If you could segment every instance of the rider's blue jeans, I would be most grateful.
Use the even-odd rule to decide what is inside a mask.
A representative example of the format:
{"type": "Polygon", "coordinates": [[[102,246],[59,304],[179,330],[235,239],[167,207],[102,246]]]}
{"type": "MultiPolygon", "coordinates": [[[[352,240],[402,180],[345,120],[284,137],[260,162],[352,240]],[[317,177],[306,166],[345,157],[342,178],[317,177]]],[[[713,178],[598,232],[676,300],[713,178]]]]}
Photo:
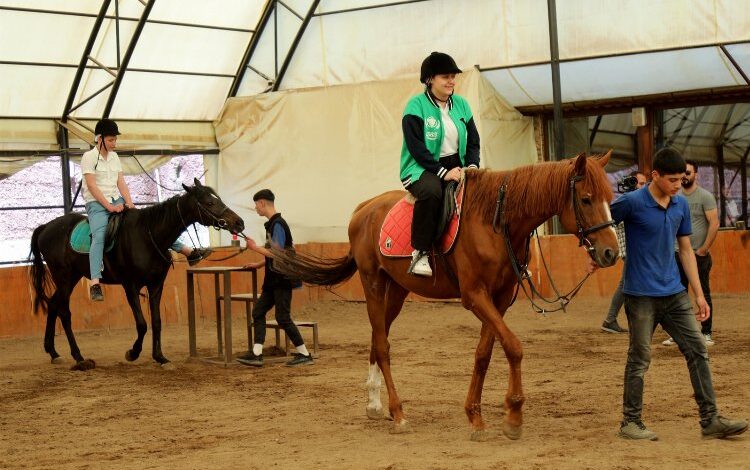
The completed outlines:
{"type": "Polygon", "coordinates": [[[703,336],[701,333],[687,291],[664,297],[636,296],[625,294],[625,309],[628,320],[630,341],[625,372],[623,404],[624,421],[640,421],[643,401],[644,377],[651,360],[651,341],[657,323],[673,338],[686,360],[690,378],[698,407],[702,426],[708,424],[717,413],[716,400],[709,365],[709,358],[703,336]]]}
{"type": "MultiPolygon", "coordinates": [[[[92,236],[89,258],[90,274],[90,280],[100,279],[103,267],[103,256],[104,252],[106,231],[109,218],[109,211],[97,201],[92,201],[85,204],[92,236]]],[[[184,245],[177,240],[170,248],[176,251],[180,252],[184,245]]],[[[125,203],[124,199],[121,197],[117,199],[111,199],[111,203],[115,205],[125,203]]]]}

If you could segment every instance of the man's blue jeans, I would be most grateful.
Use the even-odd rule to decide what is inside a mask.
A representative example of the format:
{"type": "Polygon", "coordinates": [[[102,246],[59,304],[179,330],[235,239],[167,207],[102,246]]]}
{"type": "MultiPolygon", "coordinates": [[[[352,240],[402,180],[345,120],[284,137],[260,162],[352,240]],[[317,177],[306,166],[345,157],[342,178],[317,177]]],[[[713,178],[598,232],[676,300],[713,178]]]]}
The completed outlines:
{"type": "Polygon", "coordinates": [[[658,323],[673,338],[686,360],[696,402],[697,402],[702,426],[708,424],[717,413],[716,400],[709,365],[709,359],[703,336],[700,331],[687,291],[665,297],[636,296],[625,294],[625,309],[629,326],[629,347],[624,380],[623,411],[624,421],[641,421],[644,383],[644,376],[649,366],[651,358],[651,343],[654,330],[658,323]]]}
{"type": "MultiPolygon", "coordinates": [[[[86,202],[85,206],[89,221],[92,238],[89,256],[90,280],[100,279],[103,267],[103,256],[104,252],[106,231],[109,218],[109,211],[97,201],[86,202]]],[[[170,248],[176,251],[180,252],[184,245],[177,241],[170,248]]],[[[125,203],[124,199],[121,197],[117,199],[111,199],[111,203],[114,205],[125,203]]]]}

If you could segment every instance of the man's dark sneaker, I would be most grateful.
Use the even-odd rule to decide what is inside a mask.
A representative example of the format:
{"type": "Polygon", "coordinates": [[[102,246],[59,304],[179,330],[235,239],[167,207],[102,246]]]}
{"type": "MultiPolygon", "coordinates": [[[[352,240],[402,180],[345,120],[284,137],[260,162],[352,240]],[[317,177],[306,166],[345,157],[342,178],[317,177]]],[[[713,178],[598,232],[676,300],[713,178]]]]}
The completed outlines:
{"type": "Polygon", "coordinates": [[[213,251],[209,248],[195,248],[187,257],[188,262],[189,266],[193,266],[209,256],[213,251]]]}
{"type": "Polygon", "coordinates": [[[716,438],[724,438],[741,434],[745,432],[748,428],[748,421],[744,420],[732,420],[719,416],[715,416],[709,424],[702,428],[702,437],[707,439],[716,438]]]}
{"type": "Polygon", "coordinates": [[[618,436],[626,439],[641,440],[649,440],[653,441],[658,440],[657,434],[647,429],[645,425],[640,421],[631,421],[623,424],[622,423],[618,436]]]}
{"type": "Polygon", "coordinates": [[[237,361],[242,364],[245,365],[257,367],[263,367],[263,354],[255,355],[252,351],[248,351],[248,353],[242,355],[237,358],[237,361]]]}
{"type": "Polygon", "coordinates": [[[294,358],[287,362],[286,365],[292,367],[306,365],[311,365],[314,363],[313,359],[311,355],[306,355],[299,353],[295,353],[294,358]]]}
{"type": "Polygon", "coordinates": [[[103,301],[104,297],[102,289],[100,284],[94,284],[90,286],[90,297],[92,301],[103,301]]]}
{"type": "Polygon", "coordinates": [[[621,327],[619,325],[616,320],[615,322],[609,323],[605,321],[602,325],[601,328],[602,331],[610,333],[626,333],[628,330],[621,327]]]}

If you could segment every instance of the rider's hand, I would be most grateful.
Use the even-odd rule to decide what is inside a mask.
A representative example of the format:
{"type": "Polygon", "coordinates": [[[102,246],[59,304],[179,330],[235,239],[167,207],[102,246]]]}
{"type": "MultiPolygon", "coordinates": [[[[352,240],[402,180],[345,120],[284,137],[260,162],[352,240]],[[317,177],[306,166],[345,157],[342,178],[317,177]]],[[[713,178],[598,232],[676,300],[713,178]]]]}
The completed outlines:
{"type": "Polygon", "coordinates": [[[118,204],[116,205],[110,205],[107,209],[109,212],[118,213],[123,211],[124,210],[124,206],[122,204],[118,204]]]}
{"type": "Polygon", "coordinates": [[[710,308],[704,296],[701,295],[696,298],[696,302],[698,309],[695,314],[698,321],[703,321],[707,320],[710,316],[710,308]]]}
{"type": "Polygon", "coordinates": [[[455,167],[447,172],[444,178],[445,181],[449,181],[454,180],[452,181],[460,182],[461,176],[461,168],[457,167],[455,167]]]}
{"type": "Polygon", "coordinates": [[[135,209],[135,205],[131,202],[132,203],[126,203],[125,206],[126,208],[131,209],[135,209]]]}

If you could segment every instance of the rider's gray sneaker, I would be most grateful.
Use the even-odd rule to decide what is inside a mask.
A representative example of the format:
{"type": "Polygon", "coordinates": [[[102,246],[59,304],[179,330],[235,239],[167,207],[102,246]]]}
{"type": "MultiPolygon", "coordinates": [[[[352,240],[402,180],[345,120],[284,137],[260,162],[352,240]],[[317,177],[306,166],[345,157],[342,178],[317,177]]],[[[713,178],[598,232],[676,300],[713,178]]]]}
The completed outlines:
{"type": "Polygon", "coordinates": [[[649,440],[653,441],[658,440],[657,434],[647,429],[645,425],[640,421],[631,421],[623,424],[622,423],[618,436],[626,439],[641,440],[649,440]]]}
{"type": "Polygon", "coordinates": [[[732,420],[716,415],[708,425],[702,428],[702,437],[707,439],[716,438],[724,438],[741,434],[745,432],[748,428],[748,421],[744,420],[732,420]]]}

